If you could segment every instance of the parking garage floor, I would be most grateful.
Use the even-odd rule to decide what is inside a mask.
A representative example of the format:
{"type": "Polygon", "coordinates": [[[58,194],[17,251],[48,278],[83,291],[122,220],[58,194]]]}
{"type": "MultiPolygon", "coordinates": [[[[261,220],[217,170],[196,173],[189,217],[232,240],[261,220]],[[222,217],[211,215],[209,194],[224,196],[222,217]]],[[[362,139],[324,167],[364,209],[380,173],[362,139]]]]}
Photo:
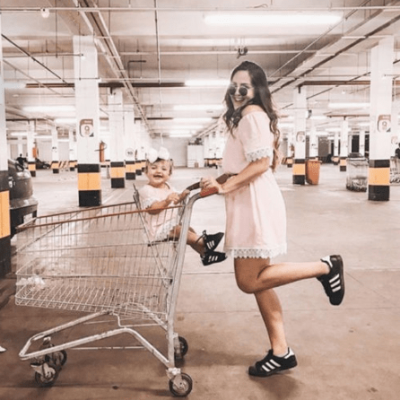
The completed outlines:
{"type": "MultiPolygon", "coordinates": [[[[281,166],[276,175],[286,201],[288,218],[288,254],[276,259],[295,261],[316,260],[324,255],[338,253],[344,258],[346,273],[346,296],[341,307],[331,307],[317,279],[299,282],[276,289],[283,305],[288,340],[298,359],[298,367],[287,372],[267,378],[254,378],[247,375],[248,366],[264,356],[269,347],[266,333],[253,296],[241,293],[235,284],[232,259],[204,268],[194,250],[187,249],[176,315],[176,331],[188,341],[189,349],[181,368],[193,378],[193,389],[189,399],[238,400],[308,400],[313,399],[398,400],[400,391],[400,299],[399,295],[400,277],[400,185],[391,186],[390,202],[368,202],[366,193],[348,191],[345,187],[346,174],[336,166],[322,164],[319,185],[292,186],[291,169],[281,166]]],[[[0,282],[0,344],[8,350],[0,355],[0,400],[46,399],[69,400],[133,400],[171,398],[164,366],[149,351],[127,350],[96,350],[86,351],[68,350],[68,360],[54,385],[49,388],[38,388],[29,361],[20,361],[18,354],[28,339],[34,334],[78,318],[77,312],[16,306],[14,299],[15,277],[11,274],[0,282]]],[[[34,192],[39,201],[39,215],[62,212],[77,208],[77,172],[65,171],[55,174],[48,170],[39,170],[34,181],[34,192]]],[[[224,205],[222,196],[214,196],[196,201],[191,224],[199,233],[204,229],[211,233],[224,230],[224,205]]],[[[102,180],[103,203],[109,204],[132,200],[132,181],[126,181],[126,189],[110,189],[110,181],[104,172],[102,180]]],[[[218,173],[213,169],[176,169],[170,182],[177,188],[182,189],[206,175],[218,173]]],[[[130,345],[130,337],[121,336],[107,339],[110,348],[130,345]]],[[[150,337],[164,350],[166,342],[165,336],[150,332],[150,337]]],[[[139,187],[147,181],[142,175],[133,182],[139,187]]],[[[97,327],[90,325],[79,329],[94,331],[97,327]]],[[[19,266],[13,255],[13,271],[19,266]]],[[[16,240],[12,239],[13,252],[16,248],[16,240]]]]}

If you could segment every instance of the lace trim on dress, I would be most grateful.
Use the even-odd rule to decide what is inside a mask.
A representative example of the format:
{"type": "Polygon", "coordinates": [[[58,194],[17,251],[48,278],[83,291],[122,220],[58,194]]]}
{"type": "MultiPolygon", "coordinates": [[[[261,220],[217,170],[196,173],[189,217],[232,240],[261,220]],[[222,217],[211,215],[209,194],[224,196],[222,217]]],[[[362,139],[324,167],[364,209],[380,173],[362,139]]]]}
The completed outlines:
{"type": "Polygon", "coordinates": [[[272,249],[256,249],[242,248],[224,249],[227,255],[233,258],[261,258],[265,259],[269,258],[273,258],[281,254],[286,254],[287,250],[287,245],[285,244],[276,247],[272,249]]]}
{"type": "Polygon", "coordinates": [[[269,147],[267,148],[257,149],[257,150],[249,152],[246,153],[246,157],[247,161],[252,162],[258,160],[262,158],[268,157],[272,157],[273,153],[273,149],[269,147]]]}

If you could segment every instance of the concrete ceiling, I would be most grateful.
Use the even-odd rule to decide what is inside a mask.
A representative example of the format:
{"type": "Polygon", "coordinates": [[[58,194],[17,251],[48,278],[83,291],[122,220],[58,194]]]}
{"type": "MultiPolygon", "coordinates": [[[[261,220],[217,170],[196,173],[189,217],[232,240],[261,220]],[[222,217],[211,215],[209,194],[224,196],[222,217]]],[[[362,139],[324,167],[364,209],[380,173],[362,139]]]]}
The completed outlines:
{"type": "Polygon", "coordinates": [[[176,111],[173,106],[180,104],[222,104],[226,87],[189,87],[184,84],[189,79],[229,79],[231,70],[241,61],[250,60],[259,63],[267,73],[275,102],[285,120],[289,121],[293,111],[293,92],[301,85],[307,92],[308,106],[313,115],[326,115],[328,119],[315,121],[318,130],[338,126],[344,115],[349,115],[350,126],[356,129],[359,122],[367,121],[368,109],[345,109],[333,110],[327,107],[329,102],[369,102],[369,84],[371,65],[370,49],[388,34],[395,37],[394,76],[387,79],[394,79],[393,99],[400,96],[400,1],[326,0],[302,1],[286,0],[248,1],[228,0],[177,1],[167,0],[46,0],[38,1],[0,0],[7,127],[10,131],[21,129],[25,119],[35,119],[38,130],[51,126],[56,117],[65,116],[52,113],[28,113],[22,109],[27,105],[52,104],[75,105],[73,58],[82,56],[73,52],[72,39],[74,35],[95,35],[99,57],[100,98],[101,118],[107,121],[107,99],[112,87],[123,87],[125,107],[135,107],[135,116],[144,120],[152,136],[167,135],[173,124],[172,118],[211,117],[211,121],[199,128],[194,135],[202,135],[215,124],[222,111],[176,111]],[[205,23],[205,16],[223,13],[239,14],[243,19],[250,14],[283,14],[288,17],[301,13],[314,13],[317,20],[322,14],[336,14],[341,17],[340,21],[332,25],[281,26],[273,23],[261,26],[212,26],[205,23]],[[50,11],[48,17],[44,19],[42,9],[50,11]],[[21,83],[21,88],[12,87],[17,82],[21,83]]]}

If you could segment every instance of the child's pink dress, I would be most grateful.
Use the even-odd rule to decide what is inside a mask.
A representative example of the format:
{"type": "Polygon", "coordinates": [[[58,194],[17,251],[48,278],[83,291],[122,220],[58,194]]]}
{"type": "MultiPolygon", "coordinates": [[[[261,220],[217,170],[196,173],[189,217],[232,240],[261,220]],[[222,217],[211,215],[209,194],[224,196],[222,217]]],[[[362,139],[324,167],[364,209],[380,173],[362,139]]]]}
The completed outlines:
{"type": "MultiPolygon", "coordinates": [[[[154,241],[158,241],[167,239],[169,231],[177,225],[178,209],[169,209],[156,214],[143,213],[144,215],[149,236],[149,240],[154,241]]],[[[140,201],[142,209],[145,209],[149,207],[155,202],[165,200],[169,194],[177,192],[167,183],[165,188],[156,188],[148,184],[142,187],[139,191],[140,201]]]]}
{"type": "MultiPolygon", "coordinates": [[[[270,167],[267,171],[250,183],[232,192],[225,195],[226,215],[225,252],[235,258],[268,258],[286,253],[286,212],[283,197],[270,167]]],[[[257,110],[246,115],[241,119],[237,128],[228,138],[223,157],[223,169],[225,173],[238,174],[251,162],[266,157],[273,157],[273,135],[269,128],[269,119],[266,113],[257,110]]]]}

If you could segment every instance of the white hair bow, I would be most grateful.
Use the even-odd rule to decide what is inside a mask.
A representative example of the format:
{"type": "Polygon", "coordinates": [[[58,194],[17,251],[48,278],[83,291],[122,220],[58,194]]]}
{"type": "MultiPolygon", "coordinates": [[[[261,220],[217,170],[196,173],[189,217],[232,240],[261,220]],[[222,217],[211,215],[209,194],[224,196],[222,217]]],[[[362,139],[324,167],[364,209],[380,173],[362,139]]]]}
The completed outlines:
{"type": "Polygon", "coordinates": [[[160,147],[160,149],[158,151],[153,148],[150,148],[147,155],[147,158],[150,163],[152,163],[156,162],[157,159],[168,160],[170,159],[170,155],[168,150],[166,148],[162,147],[160,147]]]}

